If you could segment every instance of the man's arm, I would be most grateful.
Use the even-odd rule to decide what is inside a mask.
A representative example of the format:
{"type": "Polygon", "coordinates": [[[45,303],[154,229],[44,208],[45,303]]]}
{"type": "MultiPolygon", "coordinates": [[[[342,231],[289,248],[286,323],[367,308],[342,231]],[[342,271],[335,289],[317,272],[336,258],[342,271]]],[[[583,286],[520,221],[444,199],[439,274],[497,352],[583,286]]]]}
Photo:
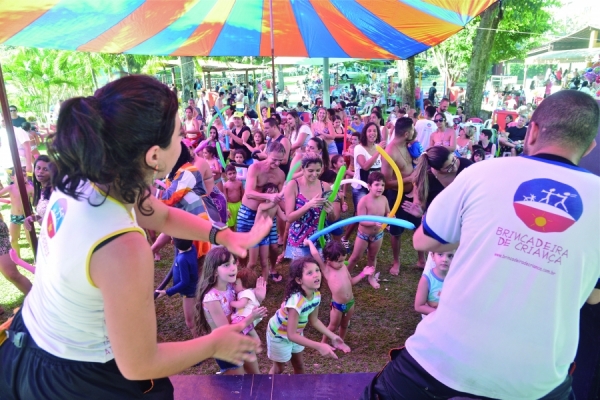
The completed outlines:
{"type": "Polygon", "coordinates": [[[424,231],[423,225],[421,225],[415,232],[413,236],[413,246],[415,250],[419,251],[434,252],[439,252],[437,253],[452,251],[458,247],[458,243],[448,243],[439,238],[437,239],[427,235],[424,231]]]}
{"type": "Polygon", "coordinates": [[[257,178],[256,165],[251,165],[248,169],[248,173],[246,179],[246,184],[245,193],[249,199],[255,200],[276,202],[276,200],[280,196],[277,194],[273,194],[261,193],[256,190],[257,184],[257,178]]]}

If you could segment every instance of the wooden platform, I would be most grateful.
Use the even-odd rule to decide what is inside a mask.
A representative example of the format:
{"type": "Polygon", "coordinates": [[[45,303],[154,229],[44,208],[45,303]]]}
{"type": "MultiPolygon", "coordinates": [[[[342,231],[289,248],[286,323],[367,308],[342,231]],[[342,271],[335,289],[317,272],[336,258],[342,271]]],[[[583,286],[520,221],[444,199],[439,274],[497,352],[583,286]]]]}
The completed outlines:
{"type": "Polygon", "coordinates": [[[207,399],[216,400],[223,399],[292,400],[296,399],[343,400],[350,400],[359,399],[366,386],[370,383],[376,373],[354,373],[352,374],[281,375],[257,375],[227,376],[213,375],[209,376],[199,375],[177,375],[170,378],[175,388],[175,400],[207,399]]]}

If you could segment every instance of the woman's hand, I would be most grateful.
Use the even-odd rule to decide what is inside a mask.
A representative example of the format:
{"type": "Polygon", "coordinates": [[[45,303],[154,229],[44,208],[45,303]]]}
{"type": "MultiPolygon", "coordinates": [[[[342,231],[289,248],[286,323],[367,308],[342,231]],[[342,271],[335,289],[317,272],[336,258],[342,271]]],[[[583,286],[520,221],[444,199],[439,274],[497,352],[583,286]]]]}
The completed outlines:
{"type": "Polygon", "coordinates": [[[167,295],[165,290],[155,290],[155,293],[158,293],[158,297],[157,295],[156,299],[163,297],[167,295]]]}
{"type": "Polygon", "coordinates": [[[245,258],[247,254],[247,250],[260,242],[271,230],[273,223],[273,219],[277,210],[275,203],[261,203],[258,208],[256,218],[253,226],[250,232],[246,233],[242,233],[234,232],[229,229],[224,230],[218,233],[217,238],[217,242],[225,247],[234,254],[239,257],[245,258]]]}
{"type": "Polygon", "coordinates": [[[326,200],[323,205],[323,209],[325,210],[326,214],[329,214],[333,212],[334,210],[333,204],[327,200],[326,200]]]}
{"type": "Polygon", "coordinates": [[[216,329],[209,335],[213,341],[213,358],[215,358],[240,365],[247,361],[252,362],[256,360],[256,353],[260,351],[260,342],[248,336],[241,334],[241,331],[246,327],[240,322],[239,324],[224,325],[216,329]]]}
{"type": "Polygon", "coordinates": [[[321,196],[320,194],[313,197],[307,204],[311,207],[309,208],[314,208],[323,207],[327,201],[327,200],[319,196],[321,196]]]}
{"type": "Polygon", "coordinates": [[[401,204],[402,209],[406,212],[418,218],[422,217],[424,213],[423,209],[420,205],[409,201],[406,201],[401,204]]]}

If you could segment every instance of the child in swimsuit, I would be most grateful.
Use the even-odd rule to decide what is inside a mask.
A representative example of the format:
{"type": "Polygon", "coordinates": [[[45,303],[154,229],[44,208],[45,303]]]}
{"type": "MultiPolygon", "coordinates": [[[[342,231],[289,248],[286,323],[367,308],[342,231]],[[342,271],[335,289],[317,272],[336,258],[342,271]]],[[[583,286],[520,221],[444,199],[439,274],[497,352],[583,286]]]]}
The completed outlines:
{"type": "Polygon", "coordinates": [[[225,170],[227,181],[224,185],[224,193],[227,201],[228,213],[228,219],[227,224],[230,228],[234,229],[236,225],[237,217],[241,204],[242,199],[244,195],[244,188],[242,182],[237,179],[237,173],[235,165],[228,164],[225,170]]]}
{"type": "MultiPolygon", "coordinates": [[[[377,255],[381,247],[383,239],[383,231],[380,223],[363,221],[359,223],[358,231],[353,251],[348,263],[348,270],[351,271],[358,262],[361,256],[368,250],[368,260],[367,265],[372,265],[375,269],[377,255]]],[[[361,198],[357,206],[357,215],[383,216],[387,216],[390,212],[389,204],[385,196],[382,196],[385,188],[384,175],[379,172],[372,172],[368,178],[368,183],[369,193],[361,198]]],[[[376,289],[380,287],[378,280],[378,274],[368,276],[369,283],[376,289]]]]}
{"type": "MultiPolygon", "coordinates": [[[[25,217],[20,194],[19,189],[16,183],[13,183],[0,190],[0,198],[9,195],[10,197],[11,210],[9,230],[11,241],[11,245],[17,253],[17,256],[20,257],[20,248],[18,243],[21,231],[21,227],[25,221],[25,217]]],[[[27,194],[31,203],[32,200],[34,190],[32,186],[27,180],[25,171],[23,171],[26,187],[27,194]]],[[[11,167],[11,181],[16,182],[15,170],[11,167]]],[[[24,229],[28,241],[30,241],[28,232],[24,229]]]]}
{"type": "Polygon", "coordinates": [[[440,300],[440,296],[443,284],[454,256],[454,252],[445,252],[441,253],[433,252],[432,257],[435,267],[424,271],[422,276],[419,282],[415,299],[415,310],[425,316],[433,312],[437,309],[440,300]]]}
{"type": "MultiPolygon", "coordinates": [[[[308,239],[304,241],[304,245],[310,248],[311,254],[321,269],[323,275],[326,279],[331,292],[332,298],[330,310],[330,321],[327,329],[336,334],[338,328],[340,329],[339,336],[344,339],[351,318],[354,312],[354,307],[355,301],[352,290],[352,286],[357,284],[366,276],[371,276],[376,269],[372,266],[368,266],[364,268],[362,272],[354,277],[351,276],[345,264],[346,250],[340,242],[333,240],[329,241],[323,249],[323,259],[313,243],[308,239]]],[[[323,336],[322,342],[326,343],[327,337],[323,336]]]]}

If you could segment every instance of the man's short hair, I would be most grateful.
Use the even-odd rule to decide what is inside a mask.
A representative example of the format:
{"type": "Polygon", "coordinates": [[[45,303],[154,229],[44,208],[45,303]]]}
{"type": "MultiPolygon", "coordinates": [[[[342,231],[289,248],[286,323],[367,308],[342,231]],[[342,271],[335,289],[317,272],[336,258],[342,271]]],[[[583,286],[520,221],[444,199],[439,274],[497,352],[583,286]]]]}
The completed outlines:
{"type": "Polygon", "coordinates": [[[399,137],[403,135],[410,130],[413,126],[413,121],[411,118],[407,117],[402,117],[397,119],[394,126],[395,136],[399,137]]]}
{"type": "Polygon", "coordinates": [[[445,102],[449,102],[449,99],[444,97],[444,98],[441,99],[440,103],[445,102]]]}
{"type": "Polygon", "coordinates": [[[272,117],[268,117],[264,122],[269,124],[269,126],[273,127],[277,127],[279,124],[276,118],[272,117]]]}
{"type": "Polygon", "coordinates": [[[435,115],[437,111],[436,107],[432,106],[427,106],[425,109],[426,116],[429,118],[433,118],[435,115]]]}
{"type": "Polygon", "coordinates": [[[279,142],[275,141],[271,141],[271,142],[267,148],[267,154],[274,153],[286,154],[285,153],[285,147],[279,142]]]}
{"type": "Polygon", "coordinates": [[[574,90],[563,90],[551,95],[542,101],[533,114],[531,119],[539,128],[539,141],[544,144],[554,144],[578,150],[583,154],[588,148],[597,135],[600,122],[600,109],[595,99],[587,94],[574,90]]]}

